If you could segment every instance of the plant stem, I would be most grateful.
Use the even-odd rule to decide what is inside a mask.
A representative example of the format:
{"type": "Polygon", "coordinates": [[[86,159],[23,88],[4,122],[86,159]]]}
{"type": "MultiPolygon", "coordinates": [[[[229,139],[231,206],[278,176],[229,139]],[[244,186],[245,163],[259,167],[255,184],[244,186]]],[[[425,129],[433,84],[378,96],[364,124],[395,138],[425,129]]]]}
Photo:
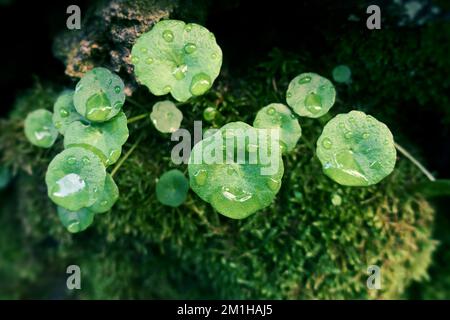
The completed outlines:
{"type": "Polygon", "coordinates": [[[436,180],[432,174],[416,159],[405,149],[403,147],[396,143],[394,143],[395,146],[397,150],[401,153],[407,158],[416,166],[421,170],[430,181],[434,181],[436,180]]]}
{"type": "Polygon", "coordinates": [[[146,113],[130,118],[127,120],[127,124],[129,124],[143,119],[149,116],[149,113],[146,113]]]}
{"type": "Polygon", "coordinates": [[[129,157],[133,152],[136,148],[142,139],[142,134],[136,141],[133,145],[127,152],[119,161],[116,165],[111,172],[111,177],[114,177],[118,170],[122,165],[129,157]]]}
{"type": "Polygon", "coordinates": [[[139,104],[139,103],[134,100],[130,98],[127,98],[126,101],[135,106],[141,108],[143,108],[143,106],[139,104]]]}

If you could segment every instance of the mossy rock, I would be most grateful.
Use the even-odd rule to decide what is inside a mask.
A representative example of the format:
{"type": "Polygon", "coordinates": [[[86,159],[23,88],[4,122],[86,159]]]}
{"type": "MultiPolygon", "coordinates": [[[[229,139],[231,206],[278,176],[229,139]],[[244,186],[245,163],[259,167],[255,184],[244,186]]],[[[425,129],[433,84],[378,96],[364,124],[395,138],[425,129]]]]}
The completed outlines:
{"type": "MultiPolygon", "coordinates": [[[[128,150],[140,133],[143,140],[114,177],[122,194],[113,209],[82,234],[70,235],[59,222],[55,207],[46,196],[44,174],[49,162],[62,147],[59,143],[50,151],[37,153],[28,151],[28,144],[13,119],[3,121],[0,136],[0,149],[10,148],[1,160],[2,164],[17,163],[12,196],[2,199],[0,231],[2,266],[7,272],[0,273],[0,281],[5,279],[19,289],[13,292],[16,297],[137,298],[247,298],[330,299],[401,298],[412,282],[424,278],[435,243],[430,237],[434,211],[421,196],[411,193],[404,181],[411,183],[422,180],[420,174],[407,160],[400,159],[394,172],[379,184],[365,188],[341,187],[322,174],[320,163],[314,154],[315,144],[322,128],[314,119],[302,121],[304,135],[295,149],[285,159],[285,171],[280,192],[271,206],[244,220],[237,221],[221,216],[190,190],[185,203],[176,209],[159,204],[155,193],[156,177],[173,168],[168,153],[172,145],[168,139],[149,130],[151,125],[130,125],[131,138],[123,150],[128,150]],[[76,263],[81,267],[83,274],[83,290],[75,294],[65,291],[65,282],[60,279],[67,266],[76,263]],[[382,290],[367,290],[367,266],[378,264],[382,270],[382,290]],[[331,201],[338,194],[342,200],[340,206],[331,201]]],[[[221,95],[222,101],[217,107],[227,122],[242,120],[250,124],[260,107],[266,104],[268,96],[243,95],[231,87],[227,92],[213,91],[185,106],[186,124],[201,118],[204,106],[211,105],[221,95]],[[242,113],[241,105],[249,106],[242,113]]],[[[246,79],[249,87],[259,85],[256,91],[269,91],[257,75],[246,79]]],[[[32,108],[37,92],[20,101],[32,108]]],[[[2,294],[9,297],[14,290],[1,288],[2,294]]],[[[28,107],[15,112],[26,114],[28,107]]],[[[178,166],[185,173],[187,167],[178,166]]],[[[281,84],[287,86],[287,80],[281,84]]]]}

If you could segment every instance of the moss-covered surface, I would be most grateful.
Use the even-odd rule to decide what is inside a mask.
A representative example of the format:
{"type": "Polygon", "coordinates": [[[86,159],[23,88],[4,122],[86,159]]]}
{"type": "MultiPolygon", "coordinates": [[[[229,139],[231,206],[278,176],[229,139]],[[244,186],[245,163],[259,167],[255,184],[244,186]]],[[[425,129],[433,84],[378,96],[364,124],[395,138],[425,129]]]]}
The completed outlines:
{"type": "MultiPolygon", "coordinates": [[[[169,137],[156,131],[148,118],[130,125],[130,139],[124,147],[124,153],[142,136],[140,144],[114,177],[122,194],[112,211],[96,217],[93,225],[83,233],[70,235],[59,222],[54,205],[47,199],[44,177],[48,162],[63,148],[60,139],[52,150],[43,150],[30,146],[23,134],[23,120],[27,112],[39,108],[51,109],[57,94],[62,88],[49,83],[37,83],[31,90],[21,95],[7,119],[0,119],[0,163],[10,167],[16,175],[10,186],[0,194],[0,298],[280,298],[301,299],[324,298],[448,298],[450,291],[447,279],[445,267],[448,255],[440,255],[432,269],[432,278],[420,286],[417,282],[427,279],[427,270],[437,243],[432,237],[434,210],[422,196],[411,191],[410,186],[425,179],[410,162],[400,156],[393,174],[379,184],[368,188],[341,187],[324,175],[315,153],[315,143],[327,119],[301,119],[303,135],[293,153],[284,158],[285,170],[282,188],[275,201],[269,208],[241,221],[230,220],[220,215],[190,191],[186,203],[177,208],[162,206],[155,197],[155,181],[163,172],[175,167],[187,173],[187,166],[174,166],[170,159],[171,142],[169,137]],[[82,271],[82,291],[65,291],[66,266],[78,264],[82,271]],[[380,265],[382,272],[382,291],[367,290],[367,267],[372,264],[380,265]],[[331,202],[338,194],[343,201],[339,206],[331,202]],[[406,291],[414,282],[413,293],[406,291]]],[[[428,115],[448,119],[448,80],[444,73],[431,72],[437,68],[448,69],[449,25],[436,23],[419,29],[403,30],[401,38],[394,29],[368,35],[354,31],[343,34],[325,33],[323,55],[317,55],[320,49],[302,50],[284,48],[260,55],[248,66],[236,66],[227,59],[221,75],[211,91],[181,107],[184,116],[182,126],[192,131],[193,121],[200,120],[205,107],[217,107],[221,115],[213,125],[217,127],[231,121],[252,122],[258,110],[269,103],[284,102],[287,85],[292,78],[302,72],[313,71],[330,78],[333,67],[342,62],[352,68],[352,84],[337,85],[338,99],[332,115],[356,108],[371,114],[389,125],[397,141],[415,153],[428,147],[419,139],[411,139],[421,130],[407,122],[428,115]],[[427,44],[417,48],[417,41],[427,44]]],[[[125,105],[123,110],[131,117],[150,111],[157,99],[140,86],[125,105]]],[[[450,241],[443,237],[448,221],[439,210],[438,215],[439,227],[436,234],[443,243],[439,250],[444,250],[450,241]]],[[[228,53],[225,40],[224,57],[228,53]]]]}

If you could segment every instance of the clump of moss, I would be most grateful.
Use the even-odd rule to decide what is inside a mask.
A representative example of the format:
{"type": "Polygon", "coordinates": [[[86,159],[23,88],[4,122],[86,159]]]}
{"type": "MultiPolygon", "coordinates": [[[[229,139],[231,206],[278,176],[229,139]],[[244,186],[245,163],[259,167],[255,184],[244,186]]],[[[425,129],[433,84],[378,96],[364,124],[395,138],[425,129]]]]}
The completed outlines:
{"type": "MultiPolygon", "coordinates": [[[[321,131],[320,120],[304,119],[301,124],[304,133],[298,145],[285,159],[285,174],[278,197],[271,206],[244,220],[236,221],[221,216],[191,191],[183,204],[175,209],[158,203],[155,192],[156,178],[173,167],[169,155],[172,145],[170,140],[149,130],[149,122],[130,124],[130,141],[123,148],[127,151],[140,135],[142,141],[116,174],[115,179],[119,188],[125,190],[111,212],[82,234],[70,236],[60,224],[55,210],[46,196],[44,173],[52,154],[30,149],[28,142],[16,131],[14,147],[9,143],[10,133],[17,124],[13,121],[6,121],[0,135],[0,149],[10,148],[16,153],[5,153],[1,163],[17,163],[18,174],[14,185],[15,195],[8,200],[15,209],[15,216],[20,218],[19,226],[10,222],[0,224],[0,234],[12,234],[5,229],[14,228],[14,233],[30,251],[15,250],[5,262],[8,269],[21,268],[34,276],[26,281],[8,273],[21,290],[16,291],[22,297],[42,297],[65,285],[59,279],[69,264],[79,264],[83,273],[83,290],[77,294],[83,298],[227,298],[401,298],[409,284],[426,276],[426,269],[435,244],[431,237],[433,210],[423,198],[410,192],[407,185],[422,180],[416,168],[401,158],[394,172],[378,185],[366,188],[351,188],[338,185],[322,174],[320,162],[314,157],[315,143],[321,131]],[[382,270],[382,291],[373,291],[366,289],[367,265],[378,264],[382,270]],[[332,200],[338,194],[342,201],[338,206],[332,200]],[[22,263],[31,257],[35,260],[29,265],[22,263]]],[[[269,73],[278,74],[272,59],[239,83],[229,83],[226,78],[204,96],[196,98],[184,107],[184,126],[202,117],[203,108],[214,106],[222,116],[221,121],[252,121],[260,108],[275,100],[282,93],[274,89],[273,81],[264,81],[269,73]]],[[[277,87],[286,88],[291,75],[274,77],[277,87]]],[[[138,103],[150,105],[154,99],[147,95],[137,95],[138,103]]],[[[35,106],[35,101],[29,100],[22,109],[23,115],[35,106]]],[[[297,60],[285,58],[284,66],[300,65],[297,60]]],[[[124,110],[134,115],[142,111],[125,105],[124,110]]],[[[345,101],[335,106],[337,113],[343,110],[345,101]]],[[[63,290],[58,295],[72,297],[63,290]]],[[[187,166],[178,166],[185,174],[187,166]]],[[[1,255],[6,251],[0,247],[1,255]]]]}

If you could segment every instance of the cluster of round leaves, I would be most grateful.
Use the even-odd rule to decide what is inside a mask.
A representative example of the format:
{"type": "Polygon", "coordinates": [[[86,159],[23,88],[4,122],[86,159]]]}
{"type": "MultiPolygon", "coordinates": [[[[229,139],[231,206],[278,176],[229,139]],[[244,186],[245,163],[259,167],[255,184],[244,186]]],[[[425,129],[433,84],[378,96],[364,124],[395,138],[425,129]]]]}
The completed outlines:
{"type": "Polygon", "coordinates": [[[115,163],[120,156],[123,144],[128,140],[127,118],[121,110],[125,100],[124,85],[120,78],[105,68],[95,68],[85,74],[76,86],[75,91],[71,90],[63,91],[54,104],[53,113],[47,110],[37,110],[30,113],[25,120],[25,133],[30,142],[39,147],[48,148],[52,146],[57,138],[59,133],[64,136],[64,150],[56,156],[49,164],[45,178],[49,197],[58,207],[58,214],[61,221],[68,231],[73,233],[83,231],[92,223],[95,214],[109,211],[118,199],[119,191],[112,177],[107,171],[107,167],[115,163]]]}

